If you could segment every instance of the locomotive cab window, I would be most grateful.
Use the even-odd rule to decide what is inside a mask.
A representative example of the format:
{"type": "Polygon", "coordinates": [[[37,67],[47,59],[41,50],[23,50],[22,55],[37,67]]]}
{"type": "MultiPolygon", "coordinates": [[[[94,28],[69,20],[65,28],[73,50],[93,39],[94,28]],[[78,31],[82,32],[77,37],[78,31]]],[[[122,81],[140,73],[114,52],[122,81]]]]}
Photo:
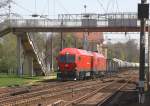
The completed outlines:
{"type": "Polygon", "coordinates": [[[75,55],[66,54],[66,63],[71,63],[75,62],[75,55]]]}
{"type": "Polygon", "coordinates": [[[58,60],[61,62],[67,63],[71,63],[75,62],[75,55],[65,54],[67,55],[63,55],[59,56],[58,60]]]}

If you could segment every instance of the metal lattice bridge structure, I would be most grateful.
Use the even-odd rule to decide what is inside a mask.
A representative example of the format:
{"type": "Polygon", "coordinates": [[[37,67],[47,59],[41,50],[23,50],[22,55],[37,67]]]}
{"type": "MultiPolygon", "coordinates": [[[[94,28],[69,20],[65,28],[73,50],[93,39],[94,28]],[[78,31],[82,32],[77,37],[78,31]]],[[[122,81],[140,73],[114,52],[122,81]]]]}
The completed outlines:
{"type": "Polygon", "coordinates": [[[1,36],[6,33],[11,31],[14,32],[139,32],[140,28],[140,23],[138,19],[137,18],[137,13],[111,13],[107,14],[64,14],[58,15],[58,19],[11,19],[3,21],[0,25],[0,34],[1,36]]]}

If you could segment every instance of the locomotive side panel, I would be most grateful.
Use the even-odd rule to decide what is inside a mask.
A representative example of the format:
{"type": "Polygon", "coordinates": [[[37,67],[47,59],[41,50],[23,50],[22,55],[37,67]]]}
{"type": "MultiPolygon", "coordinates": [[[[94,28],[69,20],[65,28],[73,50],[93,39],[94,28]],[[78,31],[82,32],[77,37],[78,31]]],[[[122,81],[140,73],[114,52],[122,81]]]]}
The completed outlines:
{"type": "Polygon", "coordinates": [[[91,56],[88,56],[81,55],[77,56],[77,57],[76,61],[77,59],[76,63],[77,69],[78,72],[83,71],[91,71],[92,60],[91,56]]]}
{"type": "Polygon", "coordinates": [[[101,54],[95,53],[94,51],[93,55],[94,53],[94,66],[93,64],[94,68],[92,68],[97,70],[95,71],[106,71],[106,58],[101,54]]]}
{"type": "Polygon", "coordinates": [[[100,57],[99,59],[98,57],[98,62],[97,67],[98,71],[106,71],[106,59],[100,57]]]}

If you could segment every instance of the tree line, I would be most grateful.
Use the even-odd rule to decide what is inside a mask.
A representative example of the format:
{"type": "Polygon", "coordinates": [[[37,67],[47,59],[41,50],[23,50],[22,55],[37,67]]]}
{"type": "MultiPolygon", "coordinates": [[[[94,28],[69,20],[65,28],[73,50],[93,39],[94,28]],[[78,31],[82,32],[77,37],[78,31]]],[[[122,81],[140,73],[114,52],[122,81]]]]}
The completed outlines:
{"type": "Polygon", "coordinates": [[[135,41],[136,40],[131,40],[133,39],[126,41],[128,42],[122,43],[120,42],[113,44],[109,42],[108,45],[108,58],[119,58],[117,59],[125,60],[131,62],[139,62],[139,55],[140,51],[138,45],[135,41]]]}
{"type": "Polygon", "coordinates": [[[16,51],[16,36],[12,34],[9,34],[0,39],[0,73],[16,73],[17,66],[16,51]]]}
{"type": "MultiPolygon", "coordinates": [[[[17,43],[16,36],[12,34],[9,34],[1,38],[0,39],[0,73],[17,73],[17,52],[16,47],[17,43]]],[[[124,43],[119,42],[114,44],[109,42],[107,46],[108,46],[108,58],[117,58],[133,62],[139,62],[139,49],[136,42],[134,40],[130,40],[124,43]]],[[[55,71],[57,68],[56,58],[61,48],[61,38],[60,33],[52,33],[54,34],[49,37],[48,38],[49,40],[47,40],[47,37],[46,35],[38,34],[38,36],[35,35],[34,37],[36,44],[40,51],[41,52],[45,53],[45,58],[43,58],[45,61],[45,65],[46,63],[50,64],[51,62],[51,45],[50,38],[51,40],[51,36],[53,40],[52,48],[53,58],[53,64],[55,71]]],[[[83,48],[83,40],[81,39],[76,39],[73,35],[72,33],[66,33],[64,34],[63,35],[63,46],[64,48],[69,47],[83,48]]],[[[96,44],[95,42],[93,46],[93,42],[89,42],[89,48],[94,47],[94,52],[96,48],[96,44]]]]}

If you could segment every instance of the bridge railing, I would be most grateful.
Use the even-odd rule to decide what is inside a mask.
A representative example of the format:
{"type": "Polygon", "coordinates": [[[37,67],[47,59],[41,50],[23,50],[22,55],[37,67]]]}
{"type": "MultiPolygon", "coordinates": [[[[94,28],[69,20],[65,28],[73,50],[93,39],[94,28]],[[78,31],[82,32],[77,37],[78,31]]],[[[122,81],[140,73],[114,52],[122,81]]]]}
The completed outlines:
{"type": "MultiPolygon", "coordinates": [[[[0,24],[0,32],[7,28],[11,27],[20,28],[32,28],[36,29],[37,28],[67,28],[71,27],[78,28],[87,27],[85,28],[92,27],[98,27],[109,28],[119,27],[124,28],[129,27],[140,27],[140,22],[137,18],[137,13],[110,13],[108,14],[65,14],[59,15],[58,19],[22,19],[14,19],[6,20],[1,23],[0,24]]],[[[149,21],[148,19],[147,24],[148,26],[149,21]]]]}
{"type": "Polygon", "coordinates": [[[120,26],[139,26],[139,21],[137,19],[137,14],[135,13],[122,13],[114,14],[116,13],[111,13],[109,14],[79,14],[81,15],[75,14],[68,14],[59,15],[58,19],[14,19],[6,20],[2,23],[0,23],[4,25],[0,25],[0,26],[11,27],[43,27],[81,27],[85,26],[90,27],[94,27],[92,26],[99,27],[120,26]]]}
{"type": "MultiPolygon", "coordinates": [[[[9,22],[10,21],[10,28],[11,27],[83,27],[83,20],[62,20],[64,21],[56,20],[49,21],[47,20],[31,20],[33,19],[20,20],[16,19],[18,20],[13,19],[13,20],[9,20],[8,22],[7,22],[8,24],[4,24],[9,26],[9,22]]],[[[104,27],[115,26],[113,27],[118,26],[137,26],[138,22],[136,19],[123,19],[125,20],[119,19],[111,19],[105,20],[106,19],[102,20],[96,21],[96,23],[95,27],[102,27],[106,26],[104,27]]],[[[86,20],[88,24],[88,21],[91,22],[89,21],[93,22],[90,20],[86,20]]],[[[89,26],[87,25],[89,27],[91,27],[89,23],[89,26]]]]}

